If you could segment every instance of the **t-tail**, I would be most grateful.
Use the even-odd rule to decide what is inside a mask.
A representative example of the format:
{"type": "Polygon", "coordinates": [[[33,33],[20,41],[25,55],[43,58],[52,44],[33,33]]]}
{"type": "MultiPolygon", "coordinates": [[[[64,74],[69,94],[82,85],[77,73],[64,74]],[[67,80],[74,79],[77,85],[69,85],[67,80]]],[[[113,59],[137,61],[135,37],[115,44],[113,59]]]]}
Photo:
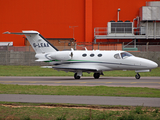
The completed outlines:
{"type": "Polygon", "coordinates": [[[7,32],[3,33],[6,34],[14,34],[21,35],[25,35],[28,40],[33,48],[35,50],[36,54],[43,53],[54,52],[59,50],[55,47],[38,32],[36,31],[22,31],[22,33],[7,32]]]}
{"type": "Polygon", "coordinates": [[[20,33],[10,32],[6,32],[3,34],[14,34],[21,35],[25,35],[27,39],[31,45],[33,49],[34,49],[36,53],[35,57],[39,59],[35,61],[46,61],[50,60],[50,57],[48,55],[51,53],[57,52],[59,50],[54,46],[45,38],[38,32],[36,31],[23,31],[20,33]]]}

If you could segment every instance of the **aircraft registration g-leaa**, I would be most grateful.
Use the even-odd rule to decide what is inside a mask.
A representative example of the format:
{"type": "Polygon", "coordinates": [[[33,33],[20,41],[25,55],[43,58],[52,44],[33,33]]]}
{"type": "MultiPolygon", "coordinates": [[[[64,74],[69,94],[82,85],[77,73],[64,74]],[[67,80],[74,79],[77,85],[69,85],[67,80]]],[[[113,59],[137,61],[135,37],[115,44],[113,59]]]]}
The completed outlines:
{"type": "Polygon", "coordinates": [[[155,68],[159,65],[158,64],[150,60],[144,59],[145,58],[136,57],[129,53],[124,51],[108,51],[92,50],[94,51],[88,50],[73,50],[72,47],[70,51],[60,51],[54,46],[45,39],[39,32],[35,31],[22,31],[21,33],[7,32],[3,33],[6,34],[10,34],[25,35],[28,40],[35,51],[36,53],[35,57],[38,59],[35,61],[41,61],[48,62],[52,65],[54,69],[69,72],[74,72],[74,78],[76,79],[80,79],[82,75],[83,72],[91,73],[91,72],[95,73],[93,75],[95,79],[98,79],[101,74],[102,76],[104,71],[121,70],[135,70],[136,74],[135,77],[136,79],[140,79],[139,71],[140,72],[150,72],[151,69],[155,68]]]}

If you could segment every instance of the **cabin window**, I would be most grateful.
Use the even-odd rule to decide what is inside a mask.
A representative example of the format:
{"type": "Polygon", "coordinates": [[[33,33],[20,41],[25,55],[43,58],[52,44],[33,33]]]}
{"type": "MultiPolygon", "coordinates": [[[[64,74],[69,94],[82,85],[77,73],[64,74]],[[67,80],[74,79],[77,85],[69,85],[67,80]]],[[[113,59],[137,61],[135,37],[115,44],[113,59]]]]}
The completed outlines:
{"type": "Polygon", "coordinates": [[[90,57],[94,57],[94,54],[90,54],[90,57]]]}
{"type": "Polygon", "coordinates": [[[120,57],[119,53],[118,53],[114,55],[114,58],[119,59],[120,59],[120,57]]]}
{"type": "Polygon", "coordinates": [[[86,57],[88,55],[84,53],[84,54],[81,55],[84,57],[86,57]]]}
{"type": "Polygon", "coordinates": [[[127,52],[123,52],[122,54],[121,52],[121,57],[124,59],[128,57],[133,56],[133,55],[127,52]]]}
{"type": "Polygon", "coordinates": [[[102,54],[98,54],[98,57],[102,57],[102,54]]]}

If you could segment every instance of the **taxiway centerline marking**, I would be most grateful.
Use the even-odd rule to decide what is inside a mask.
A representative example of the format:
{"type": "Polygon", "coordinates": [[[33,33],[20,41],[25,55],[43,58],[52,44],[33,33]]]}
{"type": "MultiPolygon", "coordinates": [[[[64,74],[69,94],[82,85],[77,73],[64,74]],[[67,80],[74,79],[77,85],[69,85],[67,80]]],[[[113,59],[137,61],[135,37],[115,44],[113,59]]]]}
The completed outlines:
{"type": "Polygon", "coordinates": [[[129,84],[136,84],[138,82],[132,82],[129,84]]]}

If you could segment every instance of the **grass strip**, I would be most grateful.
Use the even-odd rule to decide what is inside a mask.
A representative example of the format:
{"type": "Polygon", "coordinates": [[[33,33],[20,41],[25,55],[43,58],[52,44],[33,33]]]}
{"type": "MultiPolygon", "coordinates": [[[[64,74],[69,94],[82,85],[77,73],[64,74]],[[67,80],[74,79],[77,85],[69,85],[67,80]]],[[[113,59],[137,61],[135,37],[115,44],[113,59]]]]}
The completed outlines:
{"type": "Polygon", "coordinates": [[[14,85],[0,84],[0,94],[26,94],[43,95],[76,95],[93,96],[116,96],[133,97],[155,97],[159,98],[160,96],[160,89],[148,88],[132,87],[126,88],[128,87],[117,87],[99,86],[54,86],[30,85],[14,85]]]}
{"type": "MultiPolygon", "coordinates": [[[[28,120],[35,119],[48,120],[52,119],[59,120],[150,120],[154,119],[159,120],[160,118],[160,108],[155,108],[139,106],[135,107],[128,107],[125,109],[123,109],[127,107],[116,107],[118,109],[110,110],[110,105],[108,110],[108,106],[102,108],[105,108],[102,110],[89,109],[81,108],[81,109],[77,107],[78,108],[65,108],[62,106],[52,107],[37,107],[42,105],[38,104],[32,104],[30,103],[29,105],[24,103],[8,103],[0,102],[0,119],[21,119],[28,120]],[[10,104],[9,105],[11,106],[4,106],[6,105],[10,104]]],[[[48,104],[44,104],[47,106],[54,106],[54,104],[50,105],[48,104]]],[[[82,105],[78,106],[81,107],[82,105]]],[[[114,106],[111,107],[115,108],[114,106]]],[[[100,106],[99,106],[100,108],[102,107],[100,106]]]]}
{"type": "MultiPolygon", "coordinates": [[[[63,71],[58,71],[48,68],[40,68],[40,66],[4,66],[0,65],[0,76],[74,76],[74,73],[69,72],[67,73],[63,71]]],[[[121,77],[131,77],[135,76],[135,72],[133,71],[128,71],[116,70],[114,71],[106,71],[104,72],[104,76],[108,76],[121,77]]],[[[140,73],[142,77],[145,76],[160,76],[160,67],[157,67],[159,68],[154,69],[150,72],[144,73],[140,73]]],[[[83,73],[83,76],[93,76],[93,73],[89,74],[87,73],[83,73]]]]}

